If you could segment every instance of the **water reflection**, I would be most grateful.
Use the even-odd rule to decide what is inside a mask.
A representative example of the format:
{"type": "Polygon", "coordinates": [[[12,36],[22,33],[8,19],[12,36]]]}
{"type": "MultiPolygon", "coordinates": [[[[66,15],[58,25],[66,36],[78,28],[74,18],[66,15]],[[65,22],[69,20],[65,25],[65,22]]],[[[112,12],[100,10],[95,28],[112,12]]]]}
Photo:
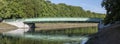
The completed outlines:
{"type": "Polygon", "coordinates": [[[89,37],[87,35],[84,35],[85,36],[81,35],[81,33],[84,34],[82,32],[84,32],[85,33],[86,32],[86,33],[95,32],[92,30],[95,29],[96,32],[96,28],[80,28],[80,29],[76,28],[75,29],[66,29],[65,31],[63,28],[62,30],[43,30],[42,34],[41,32],[36,32],[36,29],[32,28],[31,29],[17,29],[17,30],[10,31],[3,34],[9,35],[14,37],[18,37],[19,34],[19,37],[21,37],[21,38],[34,39],[34,40],[47,40],[47,41],[63,41],[64,42],[64,44],[84,44],[88,40],[89,37]],[[45,33],[51,33],[51,34],[45,34],[43,33],[44,31],[45,33]],[[59,34],[59,33],[62,33],[62,34],[59,34]],[[71,35],[71,34],[74,34],[74,35],[71,35]],[[67,34],[65,34],[66,32],[67,34]],[[77,36],[75,34],[77,34],[77,36]],[[70,37],[69,35],[71,35],[70,37]],[[52,33],[51,32],[52,32],[52,33]],[[79,33],[78,32],[79,32],[79,33]],[[78,34],[77,34],[78,33],[78,34]],[[79,35],[79,36],[78,36],[79,35]]]}
{"type": "Polygon", "coordinates": [[[87,27],[79,28],[80,27],[76,28],[71,28],[59,29],[47,29],[49,30],[45,29],[41,29],[37,28],[36,27],[35,32],[31,32],[35,34],[39,34],[52,35],[62,35],[75,36],[80,36],[89,35],[97,32],[97,27],[89,27],[85,28],[87,27]]]}
{"type": "Polygon", "coordinates": [[[25,36],[23,37],[36,39],[48,40],[57,41],[55,40],[64,41],[79,41],[88,37],[84,36],[75,36],[71,37],[64,35],[46,35],[38,34],[40,35],[36,34],[25,34],[25,36]]]}
{"type": "Polygon", "coordinates": [[[75,36],[71,37],[64,35],[46,35],[38,34],[40,35],[36,34],[25,34],[25,36],[23,37],[28,38],[39,40],[37,39],[42,40],[55,41],[64,41],[65,43],[63,44],[78,44],[79,43],[80,44],[81,41],[82,44],[85,43],[86,40],[87,42],[88,38],[87,36],[75,36]]]}

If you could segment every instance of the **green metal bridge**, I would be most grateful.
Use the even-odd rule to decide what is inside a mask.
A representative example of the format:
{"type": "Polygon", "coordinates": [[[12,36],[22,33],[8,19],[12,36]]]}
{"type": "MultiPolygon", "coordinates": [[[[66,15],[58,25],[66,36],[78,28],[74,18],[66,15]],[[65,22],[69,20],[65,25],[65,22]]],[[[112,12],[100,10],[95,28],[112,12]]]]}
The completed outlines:
{"type": "Polygon", "coordinates": [[[31,28],[35,28],[35,23],[46,22],[90,22],[94,23],[94,22],[98,23],[102,20],[99,18],[30,18],[28,19],[24,19],[24,21],[23,22],[28,25],[30,25],[28,26],[32,29],[28,29],[31,31],[29,32],[34,32],[34,29],[31,28]]]}
{"type": "Polygon", "coordinates": [[[31,18],[27,19],[24,19],[25,24],[26,23],[30,23],[43,22],[54,22],[59,21],[57,22],[62,21],[75,22],[100,22],[102,20],[99,18],[31,18]]]}

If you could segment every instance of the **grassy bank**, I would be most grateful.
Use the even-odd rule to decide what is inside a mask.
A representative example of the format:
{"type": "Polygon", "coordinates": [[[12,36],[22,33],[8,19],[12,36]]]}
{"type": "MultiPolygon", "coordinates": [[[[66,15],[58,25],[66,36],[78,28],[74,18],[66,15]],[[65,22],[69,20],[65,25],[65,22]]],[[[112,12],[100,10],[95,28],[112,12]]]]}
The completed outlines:
{"type": "Polygon", "coordinates": [[[0,23],[0,33],[5,32],[12,30],[14,30],[18,28],[16,27],[15,26],[4,23],[0,23]]]}

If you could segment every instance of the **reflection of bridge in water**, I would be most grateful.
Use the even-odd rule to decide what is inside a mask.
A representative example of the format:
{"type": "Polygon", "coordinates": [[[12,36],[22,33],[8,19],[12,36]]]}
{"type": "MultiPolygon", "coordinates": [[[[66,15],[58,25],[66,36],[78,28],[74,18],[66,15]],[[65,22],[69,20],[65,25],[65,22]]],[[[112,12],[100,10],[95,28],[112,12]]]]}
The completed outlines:
{"type": "Polygon", "coordinates": [[[26,18],[28,19],[23,19],[9,20],[9,19],[4,21],[8,22],[6,21],[10,22],[9,21],[16,23],[14,22],[17,22],[17,24],[14,24],[19,27],[21,24],[21,28],[23,26],[22,23],[27,24],[29,26],[30,30],[28,31],[34,31],[33,27],[34,29],[35,27],[35,23],[39,23],[48,22],[76,22],[81,23],[79,22],[90,23],[88,22],[93,23],[98,23],[102,20],[99,18],[26,18]]]}

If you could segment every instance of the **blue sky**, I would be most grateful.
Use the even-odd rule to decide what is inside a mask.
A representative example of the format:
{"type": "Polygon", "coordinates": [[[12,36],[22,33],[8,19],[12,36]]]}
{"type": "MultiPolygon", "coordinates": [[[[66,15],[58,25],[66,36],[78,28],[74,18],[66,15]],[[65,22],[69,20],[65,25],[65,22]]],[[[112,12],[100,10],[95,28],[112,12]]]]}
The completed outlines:
{"type": "Polygon", "coordinates": [[[50,0],[51,2],[56,4],[60,3],[64,3],[68,5],[79,6],[83,8],[85,10],[89,10],[93,12],[101,13],[105,13],[106,12],[104,8],[101,7],[101,4],[102,0],[50,0]]]}

